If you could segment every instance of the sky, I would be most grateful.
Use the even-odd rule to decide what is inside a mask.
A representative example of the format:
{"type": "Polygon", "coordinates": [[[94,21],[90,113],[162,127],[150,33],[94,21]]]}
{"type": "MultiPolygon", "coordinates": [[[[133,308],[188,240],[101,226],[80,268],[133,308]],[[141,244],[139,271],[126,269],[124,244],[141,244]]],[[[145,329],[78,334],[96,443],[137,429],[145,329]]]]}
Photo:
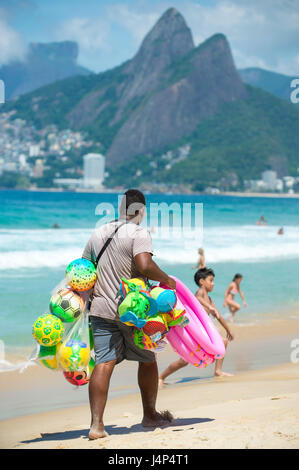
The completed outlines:
{"type": "Polygon", "coordinates": [[[0,66],[15,60],[25,60],[29,42],[47,42],[73,40],[79,44],[79,54],[78,63],[95,72],[101,72],[119,65],[135,55],[144,37],[168,8],[174,7],[182,14],[191,30],[196,46],[216,33],[224,33],[228,39],[237,68],[258,67],[292,76],[299,76],[299,0],[174,0],[170,1],[158,0],[0,0],[0,66]]]}

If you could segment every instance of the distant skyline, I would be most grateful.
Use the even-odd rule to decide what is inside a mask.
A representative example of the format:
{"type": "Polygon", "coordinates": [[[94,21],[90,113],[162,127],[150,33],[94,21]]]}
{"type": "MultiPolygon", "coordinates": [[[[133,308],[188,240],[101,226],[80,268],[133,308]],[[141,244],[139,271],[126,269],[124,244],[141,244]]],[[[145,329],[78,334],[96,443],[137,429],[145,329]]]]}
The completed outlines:
{"type": "Polygon", "coordinates": [[[173,0],[172,2],[160,0],[5,0],[0,0],[0,65],[16,60],[24,60],[29,42],[47,42],[73,40],[79,44],[79,64],[95,72],[100,72],[112,68],[133,57],[136,53],[144,37],[168,8],[174,7],[182,14],[191,30],[196,46],[214,34],[219,33],[225,34],[230,44],[237,68],[258,67],[292,76],[299,76],[299,0],[173,0]]]}

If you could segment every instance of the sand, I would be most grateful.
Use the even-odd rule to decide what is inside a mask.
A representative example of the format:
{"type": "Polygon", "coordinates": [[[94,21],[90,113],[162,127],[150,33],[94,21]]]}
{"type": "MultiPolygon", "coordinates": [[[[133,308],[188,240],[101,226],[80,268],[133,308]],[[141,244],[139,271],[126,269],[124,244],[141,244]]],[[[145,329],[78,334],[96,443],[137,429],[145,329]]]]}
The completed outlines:
{"type": "MultiPolygon", "coordinates": [[[[20,407],[19,414],[34,413],[0,421],[0,448],[21,449],[86,449],[182,449],[299,448],[299,363],[292,363],[290,357],[290,339],[299,338],[299,322],[297,318],[286,321],[273,321],[257,325],[233,326],[236,337],[225,360],[227,370],[236,373],[233,377],[213,378],[213,365],[203,371],[191,366],[182,369],[169,378],[169,384],[159,390],[157,406],[159,410],[169,409],[174,414],[175,420],[168,428],[145,429],[141,426],[142,408],[138,389],[131,379],[136,373],[135,363],[124,363],[116,374],[115,381],[112,385],[112,392],[122,388],[116,377],[129,378],[130,386],[124,387],[126,393],[121,396],[110,395],[105,413],[105,427],[110,436],[94,441],[88,441],[90,418],[87,391],[80,390],[83,405],[65,408],[74,404],[72,398],[77,392],[70,392],[70,385],[59,375],[37,366],[27,369],[24,374],[12,373],[1,374],[1,402],[5,393],[7,406],[12,403],[20,407]],[[43,402],[47,394],[58,397],[61,379],[61,394],[66,386],[68,393],[64,401],[52,401],[52,410],[38,413],[21,405],[21,396],[33,397],[33,393],[43,402]],[[272,351],[272,361],[281,362],[274,364],[254,361],[254,351],[257,355],[264,344],[266,352],[272,351]],[[247,357],[238,362],[241,351],[247,357]],[[32,382],[36,385],[33,392],[32,382]],[[248,356],[253,360],[248,363],[248,356]]],[[[158,363],[160,371],[176,356],[171,352],[159,357],[158,363]]]]}

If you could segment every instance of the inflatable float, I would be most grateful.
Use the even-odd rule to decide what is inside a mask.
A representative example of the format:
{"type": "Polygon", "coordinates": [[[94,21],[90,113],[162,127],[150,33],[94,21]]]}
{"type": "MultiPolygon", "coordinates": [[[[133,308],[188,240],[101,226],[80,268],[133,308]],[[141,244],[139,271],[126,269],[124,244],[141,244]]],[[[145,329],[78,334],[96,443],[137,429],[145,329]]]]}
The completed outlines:
{"type": "MultiPolygon", "coordinates": [[[[183,328],[179,326],[173,326],[169,331],[166,338],[174,350],[181,358],[199,368],[203,368],[212,363],[219,358],[224,357],[225,353],[225,347],[222,339],[214,324],[205,310],[194,295],[185,284],[175,277],[171,276],[176,282],[177,309],[185,309],[185,315],[190,322],[183,328]]],[[[169,289],[166,285],[160,284],[164,289],[169,289]]]]}

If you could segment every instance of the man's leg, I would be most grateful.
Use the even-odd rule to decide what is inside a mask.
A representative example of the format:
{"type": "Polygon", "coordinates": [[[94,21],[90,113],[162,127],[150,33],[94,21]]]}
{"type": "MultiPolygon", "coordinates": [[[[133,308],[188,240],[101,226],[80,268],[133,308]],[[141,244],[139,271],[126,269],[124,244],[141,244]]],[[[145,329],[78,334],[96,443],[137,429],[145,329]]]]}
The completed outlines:
{"type": "Polygon", "coordinates": [[[114,360],[96,365],[92,373],[89,383],[89,397],[91,412],[91,425],[89,435],[89,439],[95,439],[107,436],[107,434],[104,429],[103,416],[104,410],[106,405],[110,380],[116,361],[114,360]]]}
{"type": "Polygon", "coordinates": [[[158,369],[156,361],[154,362],[139,362],[138,377],[138,383],[141,393],[142,402],[143,406],[143,418],[142,422],[143,426],[159,426],[164,425],[172,421],[173,417],[169,411],[158,413],[156,410],[156,402],[158,390],[158,369]]]}

